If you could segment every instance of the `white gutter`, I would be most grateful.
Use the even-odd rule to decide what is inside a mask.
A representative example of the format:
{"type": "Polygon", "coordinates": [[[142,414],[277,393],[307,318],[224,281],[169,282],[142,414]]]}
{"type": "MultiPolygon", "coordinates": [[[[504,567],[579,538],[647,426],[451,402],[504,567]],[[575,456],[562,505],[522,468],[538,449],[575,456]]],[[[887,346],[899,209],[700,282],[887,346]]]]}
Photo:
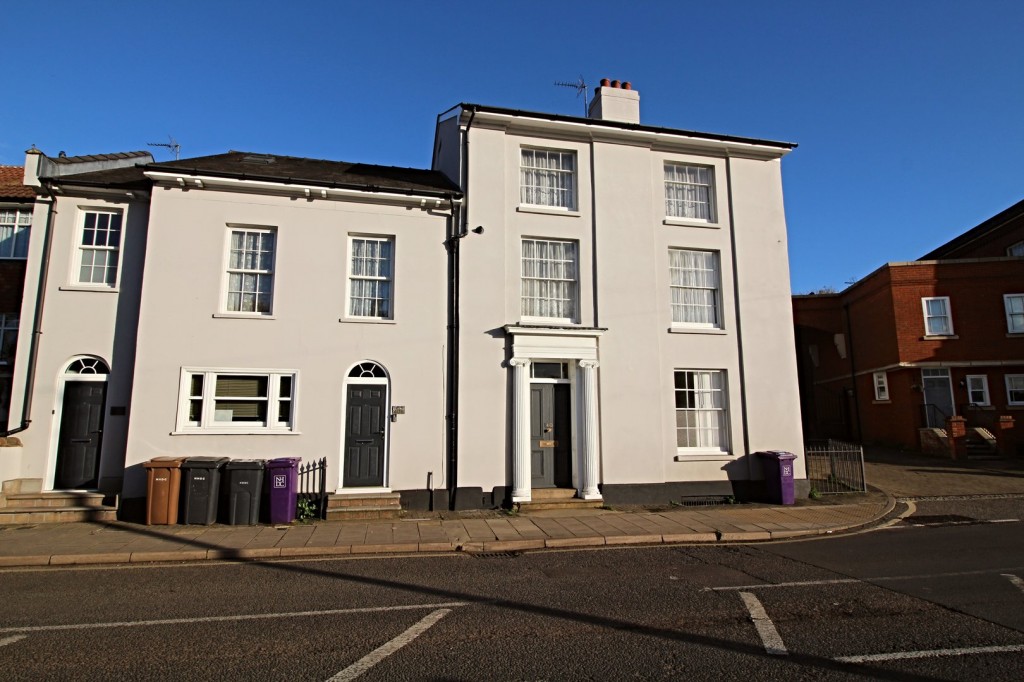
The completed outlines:
{"type": "Polygon", "coordinates": [[[178,186],[184,190],[191,189],[224,189],[230,191],[269,192],[293,194],[309,199],[342,199],[369,200],[419,206],[426,209],[449,208],[453,205],[462,203],[462,199],[400,193],[377,190],[359,190],[343,188],[334,188],[285,182],[275,182],[221,177],[157,171],[144,171],[145,176],[155,182],[162,182],[178,186]]]}

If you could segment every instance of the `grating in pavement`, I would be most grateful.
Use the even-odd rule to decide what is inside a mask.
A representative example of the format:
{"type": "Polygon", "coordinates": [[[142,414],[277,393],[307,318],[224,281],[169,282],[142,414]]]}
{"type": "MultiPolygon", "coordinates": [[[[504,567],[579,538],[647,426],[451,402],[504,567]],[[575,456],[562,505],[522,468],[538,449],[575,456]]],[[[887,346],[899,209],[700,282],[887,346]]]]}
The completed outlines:
{"type": "Polygon", "coordinates": [[[492,552],[467,552],[467,554],[476,558],[513,558],[522,556],[523,552],[521,551],[496,551],[492,552]]]}

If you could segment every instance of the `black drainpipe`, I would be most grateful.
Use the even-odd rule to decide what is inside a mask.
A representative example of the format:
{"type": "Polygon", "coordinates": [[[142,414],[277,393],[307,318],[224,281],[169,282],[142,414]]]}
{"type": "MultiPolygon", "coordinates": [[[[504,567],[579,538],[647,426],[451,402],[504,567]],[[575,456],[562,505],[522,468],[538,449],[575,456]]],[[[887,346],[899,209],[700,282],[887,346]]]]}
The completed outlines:
{"type": "Polygon", "coordinates": [[[16,428],[5,431],[2,435],[5,437],[26,431],[31,423],[31,410],[38,356],[39,340],[42,333],[41,329],[52,244],[52,228],[55,211],[56,197],[52,187],[52,183],[47,182],[45,187],[50,199],[48,209],[44,237],[44,250],[42,255],[33,322],[33,328],[26,374],[21,424],[16,428]]]}
{"type": "Polygon", "coordinates": [[[448,432],[447,475],[448,506],[451,511],[455,509],[458,478],[458,429],[460,340],[460,242],[468,233],[468,211],[465,203],[468,196],[468,168],[469,134],[476,112],[473,108],[463,136],[460,169],[460,181],[464,203],[461,207],[454,203],[448,238],[445,243],[448,254],[448,280],[449,286],[448,317],[448,401],[447,412],[448,432]]]}
{"type": "Polygon", "coordinates": [[[856,380],[856,368],[854,350],[854,344],[852,332],[852,324],[850,314],[850,303],[844,303],[843,307],[847,330],[848,348],[848,352],[850,363],[850,372],[851,378],[852,396],[854,404],[854,415],[856,426],[857,439],[858,443],[863,442],[861,419],[859,407],[859,397],[856,380]]]}

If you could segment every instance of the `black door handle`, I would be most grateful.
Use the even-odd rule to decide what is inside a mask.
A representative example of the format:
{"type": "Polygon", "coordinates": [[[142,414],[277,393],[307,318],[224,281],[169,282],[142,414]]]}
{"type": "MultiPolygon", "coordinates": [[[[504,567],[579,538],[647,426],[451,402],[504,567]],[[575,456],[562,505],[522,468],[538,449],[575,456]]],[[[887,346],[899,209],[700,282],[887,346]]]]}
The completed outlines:
{"type": "Polygon", "coordinates": [[[356,439],[355,442],[357,444],[369,444],[373,442],[373,440],[371,439],[356,439]]]}

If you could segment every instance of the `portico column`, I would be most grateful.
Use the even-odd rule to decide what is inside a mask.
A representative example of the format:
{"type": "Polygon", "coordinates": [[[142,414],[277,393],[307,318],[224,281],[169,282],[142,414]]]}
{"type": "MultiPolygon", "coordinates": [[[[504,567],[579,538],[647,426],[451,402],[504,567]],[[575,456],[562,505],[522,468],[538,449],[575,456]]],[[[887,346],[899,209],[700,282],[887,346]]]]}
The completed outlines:
{"type": "Polygon", "coordinates": [[[530,429],[530,359],[512,359],[509,363],[513,368],[513,412],[512,465],[513,480],[512,503],[531,502],[530,429]]]}
{"type": "Polygon", "coordinates": [[[583,360],[578,363],[580,368],[580,391],[582,398],[582,414],[583,450],[579,465],[580,471],[580,496],[585,500],[602,499],[598,486],[599,470],[598,419],[596,380],[596,370],[599,364],[596,360],[583,360]]]}

